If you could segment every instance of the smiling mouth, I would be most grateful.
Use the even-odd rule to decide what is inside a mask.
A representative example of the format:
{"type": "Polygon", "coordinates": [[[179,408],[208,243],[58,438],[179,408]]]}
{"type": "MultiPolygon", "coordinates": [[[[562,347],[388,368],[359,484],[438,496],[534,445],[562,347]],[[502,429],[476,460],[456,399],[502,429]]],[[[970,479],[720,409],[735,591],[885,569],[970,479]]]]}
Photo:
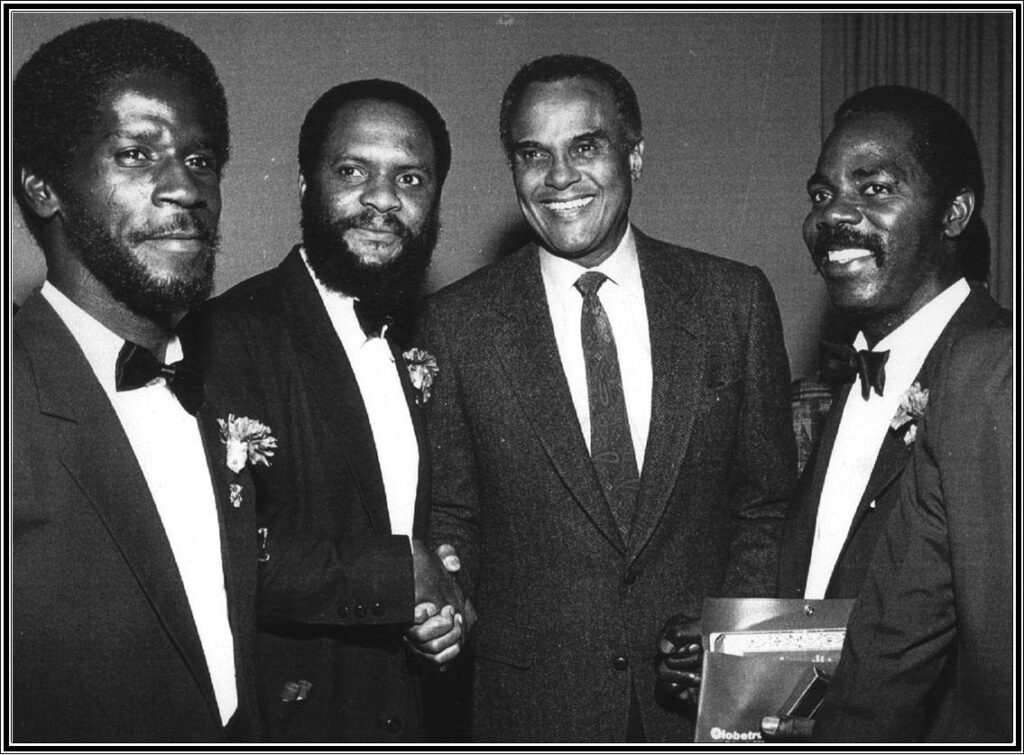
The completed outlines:
{"type": "Polygon", "coordinates": [[[830,250],[827,254],[827,258],[829,262],[841,264],[847,264],[856,260],[873,257],[875,255],[870,250],[862,248],[848,248],[844,249],[830,250]]]}
{"type": "Polygon", "coordinates": [[[588,205],[594,200],[594,196],[587,196],[561,201],[544,201],[542,204],[551,211],[562,214],[570,214],[588,205]]]}

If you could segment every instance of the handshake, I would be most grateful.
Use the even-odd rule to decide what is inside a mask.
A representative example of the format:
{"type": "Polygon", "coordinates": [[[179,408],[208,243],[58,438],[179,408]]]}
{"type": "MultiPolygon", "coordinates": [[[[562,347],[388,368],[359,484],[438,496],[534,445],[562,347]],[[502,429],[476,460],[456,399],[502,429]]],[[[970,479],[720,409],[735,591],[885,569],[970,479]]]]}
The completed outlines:
{"type": "Polygon", "coordinates": [[[415,655],[443,669],[457,656],[476,618],[475,610],[452,575],[460,570],[459,558],[451,545],[443,544],[433,553],[421,541],[413,539],[412,543],[415,592],[414,624],[406,632],[406,638],[415,655]]]}

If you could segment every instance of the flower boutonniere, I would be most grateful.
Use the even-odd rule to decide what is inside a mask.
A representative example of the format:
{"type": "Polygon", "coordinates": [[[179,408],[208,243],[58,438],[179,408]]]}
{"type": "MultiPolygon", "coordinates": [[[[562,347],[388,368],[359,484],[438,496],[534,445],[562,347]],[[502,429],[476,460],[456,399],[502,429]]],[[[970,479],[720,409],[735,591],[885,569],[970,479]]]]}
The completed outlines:
{"type": "Polygon", "coordinates": [[[924,415],[928,403],[929,389],[922,389],[919,382],[914,382],[906,392],[901,396],[898,409],[890,424],[891,429],[897,431],[904,430],[903,440],[906,445],[911,445],[916,438],[918,423],[924,415]]]}
{"type": "Polygon", "coordinates": [[[412,385],[418,392],[415,403],[419,406],[424,406],[429,400],[431,387],[435,377],[439,371],[436,358],[427,351],[417,348],[413,348],[407,351],[403,352],[412,385]]]}
{"type": "Polygon", "coordinates": [[[247,461],[252,464],[261,464],[270,467],[268,458],[274,455],[273,449],[277,449],[277,440],[271,434],[270,428],[258,421],[247,417],[239,417],[229,414],[227,420],[218,419],[221,431],[222,441],[226,446],[226,464],[233,472],[238,473],[243,469],[247,461]]]}

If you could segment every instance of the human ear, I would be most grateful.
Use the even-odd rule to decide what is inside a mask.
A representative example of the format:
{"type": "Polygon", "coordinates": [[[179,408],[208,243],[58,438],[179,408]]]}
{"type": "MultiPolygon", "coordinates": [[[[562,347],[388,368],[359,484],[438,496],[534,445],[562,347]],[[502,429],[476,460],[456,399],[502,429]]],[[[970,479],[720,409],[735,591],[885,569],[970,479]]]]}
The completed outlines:
{"type": "Polygon", "coordinates": [[[60,201],[49,182],[29,169],[23,167],[20,172],[19,188],[23,197],[34,213],[42,219],[53,217],[60,210],[60,201]]]}
{"type": "Polygon", "coordinates": [[[967,226],[973,214],[975,205],[975,196],[973,190],[965,188],[952,199],[943,217],[943,233],[946,237],[953,238],[960,236],[967,226]]]}
{"type": "Polygon", "coordinates": [[[630,151],[629,155],[630,173],[633,181],[639,180],[642,172],[644,144],[642,138],[630,151]]]}

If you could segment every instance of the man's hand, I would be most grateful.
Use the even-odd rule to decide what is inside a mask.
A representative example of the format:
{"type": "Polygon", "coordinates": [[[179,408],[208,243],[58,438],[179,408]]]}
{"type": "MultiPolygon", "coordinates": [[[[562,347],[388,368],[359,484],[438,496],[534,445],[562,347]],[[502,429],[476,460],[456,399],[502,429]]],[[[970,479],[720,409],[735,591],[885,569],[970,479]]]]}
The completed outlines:
{"type": "Polygon", "coordinates": [[[699,621],[679,614],[667,620],[659,639],[655,664],[656,677],[655,696],[664,707],[696,706],[700,690],[703,653],[699,621]]]}
{"type": "Polygon", "coordinates": [[[796,716],[765,716],[761,722],[761,731],[764,742],[810,742],[813,734],[814,723],[813,719],[796,716]]]}
{"type": "Polygon", "coordinates": [[[436,607],[452,606],[458,614],[464,611],[465,599],[456,581],[448,572],[438,555],[430,551],[420,540],[412,539],[415,592],[415,602],[418,606],[425,603],[431,603],[436,607]]]}
{"type": "Polygon", "coordinates": [[[406,631],[406,637],[413,652],[420,657],[442,668],[457,656],[460,651],[465,635],[464,621],[462,615],[457,613],[451,605],[446,605],[439,613],[433,603],[424,603],[416,607],[415,619],[416,623],[406,631]]]}

